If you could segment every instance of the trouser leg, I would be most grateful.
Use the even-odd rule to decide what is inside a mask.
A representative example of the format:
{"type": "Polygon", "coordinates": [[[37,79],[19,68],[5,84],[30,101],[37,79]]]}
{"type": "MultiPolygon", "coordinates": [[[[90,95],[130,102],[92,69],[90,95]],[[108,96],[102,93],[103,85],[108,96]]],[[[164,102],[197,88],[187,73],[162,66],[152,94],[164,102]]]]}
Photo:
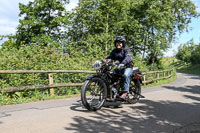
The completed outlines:
{"type": "Polygon", "coordinates": [[[128,93],[129,90],[131,77],[133,70],[132,68],[126,68],[124,72],[124,91],[127,91],[128,93]]]}

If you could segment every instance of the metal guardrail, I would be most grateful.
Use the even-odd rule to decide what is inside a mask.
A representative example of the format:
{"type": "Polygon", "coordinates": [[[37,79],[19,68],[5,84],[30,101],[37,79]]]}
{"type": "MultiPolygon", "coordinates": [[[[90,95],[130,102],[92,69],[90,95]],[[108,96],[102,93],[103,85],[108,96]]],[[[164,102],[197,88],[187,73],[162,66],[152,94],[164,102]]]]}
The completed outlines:
{"type": "MultiPolygon", "coordinates": [[[[48,85],[41,85],[23,86],[15,87],[3,88],[2,90],[6,92],[14,92],[23,91],[28,89],[29,90],[33,90],[37,88],[38,89],[46,89],[50,88],[50,94],[53,95],[54,93],[54,88],[59,87],[66,87],[77,86],[81,86],[84,84],[82,83],[60,83],[54,84],[53,75],[55,73],[89,73],[93,74],[97,72],[96,71],[78,70],[0,70],[0,74],[19,74],[36,73],[48,73],[49,83],[48,85]]],[[[170,69],[170,70],[157,71],[153,71],[141,73],[143,74],[143,81],[144,85],[154,82],[158,80],[170,78],[173,75],[174,69],[170,69]]]]}

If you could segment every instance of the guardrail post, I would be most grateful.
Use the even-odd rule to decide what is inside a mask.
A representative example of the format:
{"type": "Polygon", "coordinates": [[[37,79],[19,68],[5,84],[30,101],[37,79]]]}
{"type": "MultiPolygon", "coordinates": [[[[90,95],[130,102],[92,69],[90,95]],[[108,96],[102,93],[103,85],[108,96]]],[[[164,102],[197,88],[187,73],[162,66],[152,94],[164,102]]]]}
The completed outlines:
{"type": "Polygon", "coordinates": [[[158,82],[159,78],[159,72],[157,72],[157,77],[156,79],[158,82]]]}
{"type": "MultiPolygon", "coordinates": [[[[49,80],[49,85],[53,84],[53,74],[48,74],[49,80]]],[[[54,88],[50,88],[50,95],[54,95],[54,88]]]]}
{"type": "Polygon", "coordinates": [[[145,84],[146,79],[146,75],[143,75],[144,86],[146,86],[146,82],[145,84]]]}
{"type": "Polygon", "coordinates": [[[163,78],[165,78],[165,70],[163,73],[163,78]]]}

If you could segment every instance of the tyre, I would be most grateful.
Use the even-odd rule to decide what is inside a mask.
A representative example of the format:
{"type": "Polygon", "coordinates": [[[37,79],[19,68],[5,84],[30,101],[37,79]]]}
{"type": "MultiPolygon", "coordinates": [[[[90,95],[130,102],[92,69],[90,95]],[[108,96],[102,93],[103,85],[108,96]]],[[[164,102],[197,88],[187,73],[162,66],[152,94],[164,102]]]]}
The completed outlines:
{"type": "Polygon", "coordinates": [[[133,104],[137,103],[139,101],[141,93],[141,87],[139,79],[133,79],[135,80],[131,81],[130,90],[129,91],[128,98],[127,102],[128,100],[128,103],[133,104]]]}
{"type": "Polygon", "coordinates": [[[81,100],[84,107],[90,111],[95,111],[100,109],[103,105],[105,101],[107,94],[107,87],[105,83],[101,78],[97,77],[94,77],[90,79],[85,81],[83,87],[82,85],[81,94],[81,100]]]}

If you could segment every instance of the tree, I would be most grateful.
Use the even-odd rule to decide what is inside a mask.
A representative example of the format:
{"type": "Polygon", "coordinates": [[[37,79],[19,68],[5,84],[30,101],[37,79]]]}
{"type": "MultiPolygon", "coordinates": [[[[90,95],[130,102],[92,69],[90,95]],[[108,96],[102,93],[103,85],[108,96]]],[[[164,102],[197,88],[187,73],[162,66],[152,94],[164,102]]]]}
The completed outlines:
{"type": "Polygon", "coordinates": [[[176,54],[176,58],[183,61],[187,63],[191,63],[192,54],[193,52],[193,56],[197,54],[194,54],[194,53],[196,46],[194,43],[193,39],[184,44],[180,45],[178,49],[178,53],[176,54]]]}
{"type": "MultiPolygon", "coordinates": [[[[125,11],[127,0],[124,1],[120,0],[111,1],[105,0],[98,0],[94,1],[88,0],[82,0],[84,1],[80,1],[79,5],[74,11],[71,16],[71,18],[72,24],[70,29],[69,30],[70,42],[76,42],[76,43],[74,47],[86,45],[85,42],[91,39],[88,37],[96,37],[96,41],[97,45],[101,46],[103,50],[107,52],[109,48],[113,46],[108,44],[113,40],[115,32],[118,30],[117,22],[122,22],[123,18],[125,18],[124,9],[125,11]]],[[[90,44],[93,45],[95,44],[90,44]]]]}
{"type": "Polygon", "coordinates": [[[191,63],[194,64],[200,64],[200,44],[196,45],[195,49],[191,52],[191,63]]]}
{"type": "Polygon", "coordinates": [[[17,47],[19,47],[23,44],[28,45],[35,43],[38,45],[42,45],[47,46],[50,42],[54,42],[54,44],[59,44],[64,37],[66,31],[65,29],[65,25],[69,23],[68,18],[68,14],[66,10],[65,9],[65,5],[70,1],[66,0],[34,0],[33,2],[29,2],[28,5],[20,4],[22,3],[19,4],[20,12],[19,16],[23,19],[18,20],[20,24],[18,25],[16,35],[16,43],[17,47]]]}
{"type": "MultiPolygon", "coordinates": [[[[195,6],[190,0],[129,0],[117,0],[113,1],[103,0],[84,0],[80,1],[79,5],[74,11],[71,19],[72,25],[69,33],[70,37],[70,42],[74,42],[75,47],[83,46],[88,39],[88,37],[96,36],[100,36],[99,39],[104,40],[103,44],[104,50],[108,50],[110,45],[107,43],[111,42],[116,35],[124,35],[127,40],[127,43],[131,48],[134,55],[143,54],[143,58],[145,53],[150,57],[152,63],[156,62],[157,58],[163,55],[163,52],[167,50],[175,39],[177,32],[181,33],[185,30],[187,30],[188,25],[190,22],[192,17],[198,17],[195,6]],[[110,37],[109,41],[104,41],[110,37]]],[[[102,45],[102,41],[101,44],[97,38],[96,43],[90,45],[102,45]]]]}
{"type": "Polygon", "coordinates": [[[195,10],[195,5],[189,0],[143,0],[143,2],[138,2],[137,4],[137,8],[132,10],[134,11],[132,12],[137,12],[136,14],[136,18],[142,26],[142,31],[140,35],[141,40],[140,43],[142,44],[141,50],[143,47],[143,53],[147,53],[152,61],[150,62],[154,63],[159,56],[162,56],[163,51],[165,51],[169,48],[171,44],[176,38],[175,39],[177,32],[181,33],[186,29],[187,31],[187,27],[190,22],[192,17],[197,17],[197,13],[195,10]]]}

